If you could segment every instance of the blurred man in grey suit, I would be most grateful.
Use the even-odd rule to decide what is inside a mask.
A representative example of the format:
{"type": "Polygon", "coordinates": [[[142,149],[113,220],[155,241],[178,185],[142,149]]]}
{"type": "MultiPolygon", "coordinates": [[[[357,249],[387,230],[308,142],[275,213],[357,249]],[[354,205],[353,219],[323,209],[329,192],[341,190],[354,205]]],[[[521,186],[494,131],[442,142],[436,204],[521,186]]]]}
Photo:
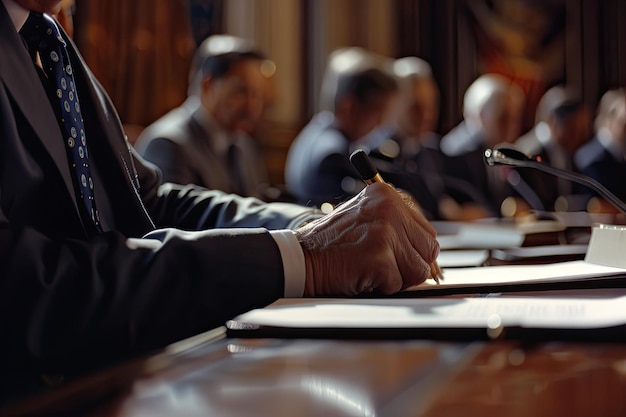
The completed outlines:
{"type": "Polygon", "coordinates": [[[266,100],[269,72],[272,65],[261,52],[257,51],[245,40],[225,35],[215,35],[206,39],[198,49],[191,72],[198,74],[190,78],[190,98],[179,108],[169,113],[143,131],[134,145],[144,158],[158,166],[162,172],[164,181],[185,184],[191,183],[240,195],[261,197],[261,188],[269,180],[259,147],[250,134],[254,130],[262,115],[266,100]]]}

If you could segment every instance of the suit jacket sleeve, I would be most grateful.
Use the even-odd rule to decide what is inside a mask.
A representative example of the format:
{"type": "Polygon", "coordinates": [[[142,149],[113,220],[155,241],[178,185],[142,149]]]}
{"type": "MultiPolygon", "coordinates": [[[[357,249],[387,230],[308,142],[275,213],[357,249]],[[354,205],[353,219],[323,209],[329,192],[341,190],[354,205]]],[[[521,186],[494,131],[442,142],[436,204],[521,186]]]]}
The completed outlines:
{"type": "Polygon", "coordinates": [[[294,229],[305,222],[320,216],[319,210],[288,203],[266,203],[254,197],[244,197],[224,193],[218,190],[209,190],[192,184],[184,185],[169,183],[161,183],[158,172],[131,150],[134,164],[137,168],[141,198],[154,223],[156,228],[173,227],[189,230],[201,230],[219,228],[233,228],[262,227],[269,230],[286,229],[294,229]]]}

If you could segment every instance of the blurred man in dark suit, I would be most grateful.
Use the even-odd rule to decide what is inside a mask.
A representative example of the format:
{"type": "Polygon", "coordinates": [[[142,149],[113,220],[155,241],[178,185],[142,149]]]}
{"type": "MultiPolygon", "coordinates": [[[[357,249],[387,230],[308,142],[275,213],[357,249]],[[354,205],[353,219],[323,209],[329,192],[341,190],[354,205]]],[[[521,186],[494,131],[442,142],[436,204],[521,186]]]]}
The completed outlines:
{"type": "Polygon", "coordinates": [[[626,201],[626,161],[625,157],[626,143],[626,92],[622,89],[608,90],[600,100],[594,125],[595,131],[595,137],[577,150],[574,158],[576,166],[580,172],[594,179],[606,187],[624,201],[626,201]]]}
{"type": "Polygon", "coordinates": [[[477,78],[467,89],[463,101],[463,121],[442,138],[440,146],[446,158],[446,176],[457,181],[453,187],[448,187],[447,191],[456,204],[450,204],[443,208],[446,218],[454,220],[468,220],[484,217],[499,217],[501,213],[501,205],[504,200],[515,193],[508,181],[509,170],[498,167],[487,167],[484,161],[484,150],[502,143],[512,143],[519,135],[523,97],[521,89],[505,78],[496,74],[486,74],[477,78]]]}
{"type": "Polygon", "coordinates": [[[336,51],[330,56],[326,79],[335,78],[323,95],[332,98],[332,111],[323,111],[317,114],[293,141],[288,154],[285,171],[285,179],[288,190],[295,195],[300,203],[320,206],[324,203],[338,204],[355,195],[364,187],[358,174],[349,161],[349,155],[355,148],[368,146],[367,136],[384,123],[389,115],[398,89],[397,82],[392,73],[384,68],[370,53],[359,48],[348,48],[336,51]],[[339,68],[337,72],[333,72],[334,65],[339,68]]]}
{"type": "MultiPolygon", "coordinates": [[[[539,122],[531,134],[526,134],[515,142],[515,146],[522,152],[530,156],[540,157],[542,162],[563,170],[576,171],[573,159],[576,152],[589,138],[589,115],[586,106],[571,90],[563,86],[555,86],[548,90],[542,98],[539,105],[545,112],[545,121],[539,122]]],[[[582,189],[576,184],[564,179],[529,168],[518,169],[522,178],[534,191],[540,200],[545,210],[570,211],[585,210],[587,198],[582,195],[582,189]]]]}
{"type": "Polygon", "coordinates": [[[429,64],[418,57],[410,56],[395,60],[393,64],[394,74],[399,78],[400,94],[394,126],[389,136],[377,147],[368,153],[385,179],[414,197],[427,217],[434,219],[441,217],[439,211],[439,200],[444,197],[444,161],[439,146],[441,136],[436,132],[439,115],[439,91],[429,64]]]}

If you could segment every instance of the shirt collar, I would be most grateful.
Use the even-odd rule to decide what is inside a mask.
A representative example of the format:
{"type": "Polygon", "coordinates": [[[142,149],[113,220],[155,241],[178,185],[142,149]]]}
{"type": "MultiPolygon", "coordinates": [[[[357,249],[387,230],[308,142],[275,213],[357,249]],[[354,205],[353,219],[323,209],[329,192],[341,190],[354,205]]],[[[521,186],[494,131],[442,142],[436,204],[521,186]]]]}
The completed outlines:
{"type": "Polygon", "coordinates": [[[13,0],[1,0],[9,15],[18,33],[26,21],[29,15],[29,10],[26,9],[13,0]]]}

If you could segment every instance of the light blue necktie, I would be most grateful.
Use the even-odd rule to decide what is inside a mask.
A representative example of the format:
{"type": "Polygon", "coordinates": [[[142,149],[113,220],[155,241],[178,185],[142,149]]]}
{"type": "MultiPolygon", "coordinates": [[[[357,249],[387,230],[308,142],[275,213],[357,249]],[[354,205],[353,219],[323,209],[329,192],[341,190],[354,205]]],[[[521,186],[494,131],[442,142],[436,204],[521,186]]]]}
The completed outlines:
{"type": "Polygon", "coordinates": [[[71,64],[65,43],[54,20],[50,16],[35,12],[31,12],[20,32],[28,44],[30,53],[34,57],[38,51],[44,73],[48,79],[46,87],[52,90],[49,94],[57,119],[65,140],[65,145],[71,170],[74,175],[74,183],[77,194],[83,203],[88,217],[98,233],[102,232],[99,217],[94,198],[94,184],[90,173],[88,153],[85,130],[71,64]]]}

